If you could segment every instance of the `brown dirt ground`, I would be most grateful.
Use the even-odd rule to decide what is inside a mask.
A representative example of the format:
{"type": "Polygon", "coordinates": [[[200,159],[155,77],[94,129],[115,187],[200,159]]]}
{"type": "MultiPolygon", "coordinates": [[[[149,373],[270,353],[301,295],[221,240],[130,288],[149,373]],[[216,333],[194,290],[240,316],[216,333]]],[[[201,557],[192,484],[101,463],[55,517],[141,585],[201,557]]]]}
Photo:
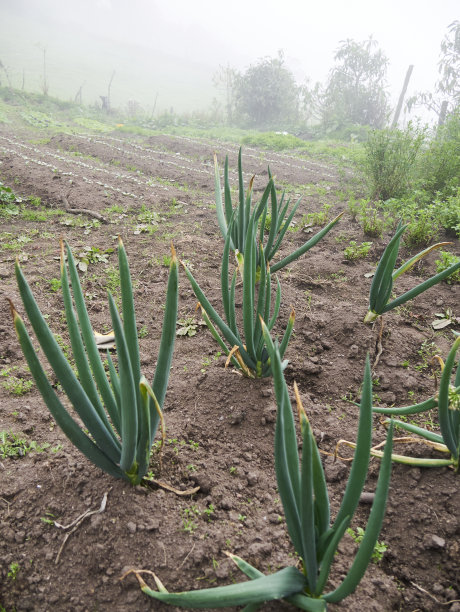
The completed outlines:
{"type": "MultiPolygon", "coordinates": [[[[0,386],[0,431],[11,431],[48,448],[15,459],[3,458],[0,464],[0,602],[6,610],[108,611],[172,610],[145,597],[132,576],[120,583],[121,574],[133,567],[155,570],[170,591],[226,584],[241,577],[222,551],[232,550],[266,573],[296,562],[277,495],[273,464],[274,398],[270,380],[251,381],[224,367],[224,361],[206,328],[199,326],[195,337],[177,337],[165,409],[168,441],[160,475],[156,457],[152,466],[156,476],[182,490],[199,485],[199,494],[183,497],[161,489],[134,488],[101,472],[78,453],[57,427],[35,388],[18,397],[0,386]],[[108,494],[105,511],[91,516],[70,536],[57,560],[65,533],[45,520],[68,524],[85,511],[99,509],[104,492],[108,494]],[[11,563],[20,564],[16,577],[9,576],[11,563]],[[187,526],[186,510],[194,515],[187,526]]],[[[212,153],[216,151],[221,162],[228,153],[231,168],[236,168],[237,146],[209,140],[160,135],[147,139],[114,132],[109,135],[60,134],[52,136],[0,127],[0,179],[21,195],[39,197],[45,209],[62,210],[65,196],[71,207],[100,212],[108,222],[96,226],[91,215],[57,215],[41,221],[20,216],[2,219],[0,327],[0,367],[28,377],[9,317],[7,296],[23,311],[12,271],[16,253],[54,332],[67,339],[60,294],[52,290],[50,280],[59,276],[59,238],[63,235],[75,251],[89,245],[103,250],[115,247],[117,234],[123,235],[133,275],[144,374],[152,378],[158,348],[167,275],[163,261],[172,239],[180,257],[192,265],[194,274],[215,305],[219,303],[219,259],[223,246],[215,216],[212,153]],[[160,217],[152,234],[136,231],[142,206],[157,212],[160,217]]],[[[281,332],[292,304],[296,311],[295,332],[286,355],[290,363],[286,372],[289,385],[296,379],[321,450],[331,453],[339,439],[355,440],[358,410],[352,402],[359,394],[366,350],[375,358],[378,329],[362,325],[371,280],[364,277],[381,254],[389,235],[374,240],[370,256],[353,264],[344,260],[343,251],[349,240],[370,240],[347,214],[316,248],[279,274],[282,286],[281,332]]],[[[355,594],[334,609],[377,611],[460,610],[460,493],[456,476],[449,469],[423,469],[394,465],[388,509],[380,539],[388,546],[382,561],[371,565],[355,594]]],[[[452,341],[451,328],[436,333],[430,325],[435,313],[459,306],[458,287],[444,284],[385,316],[382,354],[374,372],[378,402],[403,405],[431,396],[435,382],[419,351],[433,343],[444,357],[452,341]]],[[[359,184],[350,171],[301,154],[288,155],[246,148],[243,152],[245,177],[255,174],[256,193],[266,187],[267,164],[293,196],[304,195],[297,219],[329,202],[335,214],[347,208],[339,194],[349,188],[359,192],[359,184]]],[[[106,331],[109,317],[104,287],[117,262],[113,252],[106,263],[91,264],[82,278],[95,330],[106,331]]],[[[324,456],[333,513],[337,510],[349,471],[349,463],[324,456]]],[[[343,575],[357,546],[348,535],[344,537],[331,579],[333,585],[343,575]]],[[[179,318],[195,317],[196,300],[183,273],[180,278],[179,318]]],[[[407,289],[433,270],[434,254],[424,265],[398,281],[399,289],[407,289]]],[[[375,490],[379,461],[372,459],[366,491],[375,490]]],[[[286,252],[306,239],[302,230],[287,236],[286,252]]],[[[352,527],[364,526],[370,509],[361,504],[352,527]]],[[[386,430],[375,416],[375,443],[384,440],[386,430]]],[[[292,609],[276,601],[262,608],[268,611],[292,609]]],[[[435,413],[423,419],[436,430],[435,413]]],[[[23,209],[38,211],[28,202],[23,209]]],[[[450,249],[459,253],[458,241],[450,249]]]]}

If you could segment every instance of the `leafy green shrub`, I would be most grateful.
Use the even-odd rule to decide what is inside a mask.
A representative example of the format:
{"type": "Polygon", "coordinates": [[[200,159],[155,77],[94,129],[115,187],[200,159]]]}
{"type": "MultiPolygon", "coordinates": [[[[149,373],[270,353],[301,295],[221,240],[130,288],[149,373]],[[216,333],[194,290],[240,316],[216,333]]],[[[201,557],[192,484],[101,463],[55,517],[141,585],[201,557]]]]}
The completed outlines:
{"type": "Polygon", "coordinates": [[[175,336],[178,285],[177,260],[173,250],[168,285],[162,335],[154,380],[151,386],[140,372],[140,359],[131,280],[127,258],[120,238],[118,250],[123,323],[111,294],[108,296],[118,360],[118,373],[108,352],[109,377],[105,371],[88,315],[75,261],[70,248],[66,247],[67,261],[66,266],[64,245],[61,241],[61,280],[66,320],[77,371],[76,375],[42,315],[18,263],[16,265],[16,277],[23,304],[40,346],[65,394],[84,424],[85,430],[76,422],[53,389],[43,368],[22,319],[11,304],[14,325],[23,351],[38,388],[54,419],[74,445],[99,467],[111,475],[138,485],[148,470],[150,451],[160,420],[163,426],[162,408],[169,376],[175,336]]]}
{"type": "Polygon", "coordinates": [[[439,127],[434,137],[429,141],[421,156],[418,171],[421,188],[429,194],[432,199],[436,196],[441,200],[454,195],[460,186],[460,109],[449,115],[444,125],[439,127]]]}
{"type": "Polygon", "coordinates": [[[449,232],[456,234],[460,239],[460,187],[455,194],[449,197],[445,200],[439,199],[435,199],[432,206],[433,215],[438,222],[443,227],[449,232]]]}
{"type": "Polygon", "coordinates": [[[13,190],[9,187],[5,185],[0,181],[0,217],[6,217],[6,218],[20,214],[19,213],[20,209],[17,205],[23,202],[23,198],[14,194],[13,190]]]}
{"type": "Polygon", "coordinates": [[[404,131],[397,129],[389,129],[377,130],[370,133],[368,140],[364,145],[365,151],[363,170],[369,185],[371,197],[382,200],[386,200],[392,197],[402,197],[410,190],[415,179],[416,171],[416,165],[425,136],[424,132],[411,124],[404,131]]]}
{"type": "Polygon", "coordinates": [[[432,209],[426,208],[428,209],[421,209],[407,224],[407,229],[404,235],[404,243],[409,247],[418,245],[422,246],[426,246],[438,239],[440,229],[439,224],[433,217],[432,209]]]}
{"type": "Polygon", "coordinates": [[[359,259],[364,258],[368,255],[370,249],[373,243],[371,242],[365,242],[358,245],[356,241],[350,241],[349,246],[344,249],[344,255],[347,260],[352,261],[359,259]]]}
{"type": "Polygon", "coordinates": [[[358,217],[359,223],[361,226],[365,235],[372,237],[381,237],[385,228],[385,220],[377,208],[368,203],[363,203],[358,217]]]}
{"type": "MultiPolygon", "coordinates": [[[[447,251],[441,251],[440,249],[439,253],[440,259],[435,260],[436,270],[439,273],[451,267],[451,266],[460,262],[460,258],[456,256],[452,253],[447,251]]],[[[460,269],[458,269],[447,278],[446,281],[449,284],[455,284],[460,283],[460,269]]]]}

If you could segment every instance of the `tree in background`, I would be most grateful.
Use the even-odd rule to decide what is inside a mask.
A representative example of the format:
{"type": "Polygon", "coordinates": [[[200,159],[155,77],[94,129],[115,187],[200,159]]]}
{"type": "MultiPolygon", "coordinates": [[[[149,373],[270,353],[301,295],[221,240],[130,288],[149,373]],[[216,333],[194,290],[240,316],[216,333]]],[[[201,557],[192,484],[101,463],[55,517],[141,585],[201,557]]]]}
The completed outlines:
{"type": "Polygon", "coordinates": [[[258,63],[249,67],[243,74],[239,73],[235,74],[234,88],[235,120],[239,125],[267,129],[280,129],[287,128],[298,120],[300,90],[296,83],[293,75],[285,65],[283,53],[280,51],[277,58],[262,58],[258,63]]]}
{"type": "Polygon", "coordinates": [[[440,59],[438,65],[438,70],[440,77],[436,83],[434,88],[434,92],[419,92],[409,99],[407,105],[409,111],[416,106],[424,106],[437,114],[440,124],[444,123],[446,115],[451,113],[460,107],[460,21],[456,20],[448,26],[448,31],[441,44],[441,48],[440,59]]]}
{"type": "Polygon", "coordinates": [[[234,68],[232,68],[227,63],[227,66],[220,66],[217,72],[213,76],[213,83],[220,93],[222,98],[224,99],[224,112],[227,124],[231,126],[234,122],[236,101],[236,84],[239,74],[234,68]]]}
{"type": "Polygon", "coordinates": [[[384,53],[377,47],[377,42],[371,38],[362,42],[357,42],[351,39],[342,42],[334,57],[336,64],[331,70],[326,87],[322,87],[317,84],[312,92],[318,117],[325,128],[329,131],[336,131],[351,125],[357,125],[368,126],[379,129],[386,125],[389,113],[389,96],[386,90],[386,75],[388,60],[384,53]]]}

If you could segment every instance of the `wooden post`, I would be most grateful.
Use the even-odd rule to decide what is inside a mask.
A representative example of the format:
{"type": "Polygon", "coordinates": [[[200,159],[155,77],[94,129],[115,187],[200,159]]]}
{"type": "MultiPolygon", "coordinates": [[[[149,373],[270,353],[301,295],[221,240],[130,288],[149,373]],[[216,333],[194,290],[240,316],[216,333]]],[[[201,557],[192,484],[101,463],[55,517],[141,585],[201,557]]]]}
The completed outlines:
{"type": "Polygon", "coordinates": [[[404,99],[414,66],[413,65],[409,65],[406,75],[401,93],[399,97],[398,103],[395,112],[391,127],[395,128],[397,125],[402,108],[403,103],[404,99]]]}

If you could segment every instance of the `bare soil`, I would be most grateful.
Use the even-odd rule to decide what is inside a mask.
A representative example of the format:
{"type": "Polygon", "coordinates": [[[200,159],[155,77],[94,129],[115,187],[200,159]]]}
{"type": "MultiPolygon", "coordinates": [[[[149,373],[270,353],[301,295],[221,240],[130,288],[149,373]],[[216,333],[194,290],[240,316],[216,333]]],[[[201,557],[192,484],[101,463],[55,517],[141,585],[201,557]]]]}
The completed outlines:
{"type": "MultiPolygon", "coordinates": [[[[0,602],[6,610],[81,611],[172,610],[144,596],[133,576],[119,578],[132,567],[154,570],[170,591],[223,585],[242,578],[224,554],[225,549],[240,555],[266,573],[296,562],[277,493],[273,462],[273,439],[276,408],[270,380],[248,380],[225,366],[225,359],[195,312],[196,300],[184,274],[180,276],[179,317],[197,321],[197,335],[177,337],[165,409],[168,440],[160,474],[157,454],[151,465],[156,477],[183,491],[199,485],[196,495],[182,496],[160,488],[132,487],[101,472],[76,451],[56,426],[35,387],[19,396],[0,386],[0,430],[13,432],[40,446],[21,457],[0,459],[0,602]],[[106,492],[106,509],[85,519],[63,544],[66,533],[52,522],[68,525],[86,510],[98,510],[106,492]]],[[[0,369],[30,379],[10,319],[7,297],[23,312],[14,277],[16,255],[54,332],[67,339],[60,292],[53,291],[52,279],[59,278],[59,239],[62,235],[78,253],[86,246],[114,250],[118,233],[124,239],[134,280],[143,372],[152,379],[159,342],[167,277],[165,262],[171,239],[216,308],[219,304],[220,258],[223,246],[214,209],[213,151],[236,170],[237,146],[205,139],[158,135],[147,138],[124,134],[43,134],[3,125],[0,129],[0,179],[23,196],[40,197],[44,210],[65,210],[66,206],[97,212],[107,221],[99,224],[90,214],[48,216],[44,221],[23,214],[2,219],[0,259],[0,369]],[[145,208],[158,214],[151,234],[145,231],[145,208]]],[[[279,334],[287,321],[292,304],[296,312],[295,333],[286,353],[288,385],[296,380],[323,455],[333,514],[338,510],[350,463],[330,457],[339,439],[355,440],[359,391],[367,350],[375,361],[380,327],[364,326],[371,272],[391,234],[375,239],[364,236],[359,225],[347,214],[321,243],[279,275],[283,291],[279,334]],[[342,252],[350,240],[374,242],[368,258],[347,263],[342,252]]],[[[380,540],[388,546],[382,560],[371,565],[355,594],[333,609],[376,611],[460,611],[460,493],[457,476],[450,469],[421,469],[394,464],[387,512],[380,540]]],[[[451,327],[437,333],[430,327],[436,313],[459,308],[459,286],[442,284],[385,316],[381,339],[383,351],[374,370],[376,403],[403,406],[432,396],[435,382],[426,354],[436,352],[445,357],[452,343],[451,327]]],[[[267,185],[267,165],[294,200],[303,195],[296,221],[329,203],[335,214],[347,208],[341,193],[349,189],[359,193],[359,182],[348,169],[294,151],[290,154],[245,148],[242,154],[246,180],[254,174],[256,195],[267,185]]],[[[105,289],[116,268],[116,252],[105,262],[92,263],[82,277],[94,329],[106,332],[110,326],[105,289]]],[[[347,534],[340,546],[330,585],[341,579],[357,548],[347,534]]],[[[398,283],[398,291],[408,289],[434,270],[435,253],[398,283]]],[[[285,253],[302,243],[308,235],[302,230],[287,233],[285,253]]],[[[379,462],[372,459],[366,489],[375,491],[379,462]]],[[[362,503],[352,526],[365,526],[370,506],[362,503]]],[[[385,440],[385,427],[375,415],[375,443],[385,440]]],[[[288,603],[272,602],[262,608],[267,611],[290,610],[288,603]]],[[[436,413],[423,417],[424,424],[436,430],[436,413]]],[[[421,446],[403,450],[420,454],[430,452],[421,446]]],[[[29,202],[23,209],[38,212],[38,207],[29,202]]],[[[458,241],[449,249],[460,254],[458,241]]]]}

